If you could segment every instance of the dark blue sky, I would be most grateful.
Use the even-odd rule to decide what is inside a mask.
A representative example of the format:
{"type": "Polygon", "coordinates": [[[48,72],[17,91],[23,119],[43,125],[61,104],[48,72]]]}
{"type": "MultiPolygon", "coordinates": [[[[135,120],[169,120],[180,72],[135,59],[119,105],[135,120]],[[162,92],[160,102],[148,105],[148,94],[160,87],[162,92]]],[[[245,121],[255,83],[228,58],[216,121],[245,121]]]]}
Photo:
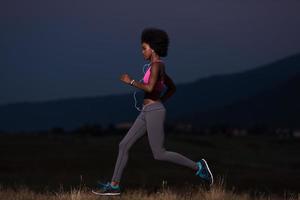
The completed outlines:
{"type": "Polygon", "coordinates": [[[143,28],[153,26],[165,29],[169,33],[171,41],[169,55],[166,60],[167,71],[173,79],[176,84],[193,81],[200,78],[216,74],[237,72],[252,68],[300,52],[300,1],[296,0],[283,1],[267,0],[247,0],[243,1],[233,0],[224,1],[210,0],[200,1],[158,0],[148,1],[136,0],[132,1],[98,0],[53,0],[49,1],[31,0],[24,1],[8,0],[1,0],[0,5],[0,104],[27,101],[38,101],[74,97],[91,96],[132,92],[134,90],[118,81],[121,74],[127,72],[134,78],[138,79],[142,77],[142,67],[145,62],[142,58],[140,44],[140,34],[143,28]]]}

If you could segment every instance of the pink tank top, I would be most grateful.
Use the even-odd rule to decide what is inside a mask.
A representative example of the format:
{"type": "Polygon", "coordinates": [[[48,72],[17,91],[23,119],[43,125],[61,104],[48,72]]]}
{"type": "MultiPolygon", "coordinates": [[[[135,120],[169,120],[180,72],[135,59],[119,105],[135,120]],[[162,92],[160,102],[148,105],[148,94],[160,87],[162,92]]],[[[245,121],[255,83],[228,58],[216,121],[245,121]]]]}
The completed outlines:
{"type": "MultiPolygon", "coordinates": [[[[163,80],[159,80],[156,84],[154,88],[155,91],[157,91],[161,92],[164,88],[164,84],[163,80]]],[[[148,84],[149,82],[149,81],[151,74],[151,70],[150,72],[151,67],[152,66],[150,66],[144,76],[143,79],[144,84],[148,84]]]]}

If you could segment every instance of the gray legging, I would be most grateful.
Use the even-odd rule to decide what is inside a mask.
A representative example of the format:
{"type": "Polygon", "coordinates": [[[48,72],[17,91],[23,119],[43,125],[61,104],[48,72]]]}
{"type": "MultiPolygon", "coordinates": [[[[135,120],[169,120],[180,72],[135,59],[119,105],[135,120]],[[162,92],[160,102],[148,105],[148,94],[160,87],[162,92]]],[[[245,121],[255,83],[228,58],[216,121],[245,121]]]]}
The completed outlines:
{"type": "Polygon", "coordinates": [[[128,152],[132,145],[140,138],[145,134],[147,129],[148,135],[149,143],[155,159],[158,160],[162,160],[172,162],[181,165],[186,166],[195,170],[197,169],[197,164],[193,161],[176,152],[166,151],[164,147],[164,123],[166,112],[164,105],[160,102],[157,102],[149,104],[143,106],[142,110],[133,124],[125,136],[119,144],[119,152],[112,179],[112,181],[120,181],[124,167],[126,166],[128,158],[128,152]]]}

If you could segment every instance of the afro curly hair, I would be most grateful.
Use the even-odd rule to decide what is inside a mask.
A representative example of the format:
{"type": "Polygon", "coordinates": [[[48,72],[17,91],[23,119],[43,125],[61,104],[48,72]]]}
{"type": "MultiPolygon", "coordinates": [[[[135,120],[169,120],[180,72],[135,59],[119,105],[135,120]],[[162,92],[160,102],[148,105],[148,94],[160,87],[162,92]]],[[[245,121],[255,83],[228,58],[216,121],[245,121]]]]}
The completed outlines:
{"type": "Polygon", "coordinates": [[[169,42],[169,38],[167,33],[163,30],[156,28],[146,28],[142,31],[141,38],[141,43],[147,43],[155,52],[157,54],[161,57],[166,57],[168,53],[169,42]]]}

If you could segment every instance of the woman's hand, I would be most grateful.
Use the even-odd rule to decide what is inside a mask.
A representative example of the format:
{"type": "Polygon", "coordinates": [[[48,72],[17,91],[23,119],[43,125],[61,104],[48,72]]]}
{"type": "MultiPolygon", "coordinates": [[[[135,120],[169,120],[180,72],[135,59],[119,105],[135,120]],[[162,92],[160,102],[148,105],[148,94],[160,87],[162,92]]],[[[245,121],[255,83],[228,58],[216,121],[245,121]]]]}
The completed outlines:
{"type": "Polygon", "coordinates": [[[120,78],[120,80],[127,84],[130,84],[131,80],[132,80],[130,76],[129,75],[125,73],[126,74],[122,74],[120,78]]]}

